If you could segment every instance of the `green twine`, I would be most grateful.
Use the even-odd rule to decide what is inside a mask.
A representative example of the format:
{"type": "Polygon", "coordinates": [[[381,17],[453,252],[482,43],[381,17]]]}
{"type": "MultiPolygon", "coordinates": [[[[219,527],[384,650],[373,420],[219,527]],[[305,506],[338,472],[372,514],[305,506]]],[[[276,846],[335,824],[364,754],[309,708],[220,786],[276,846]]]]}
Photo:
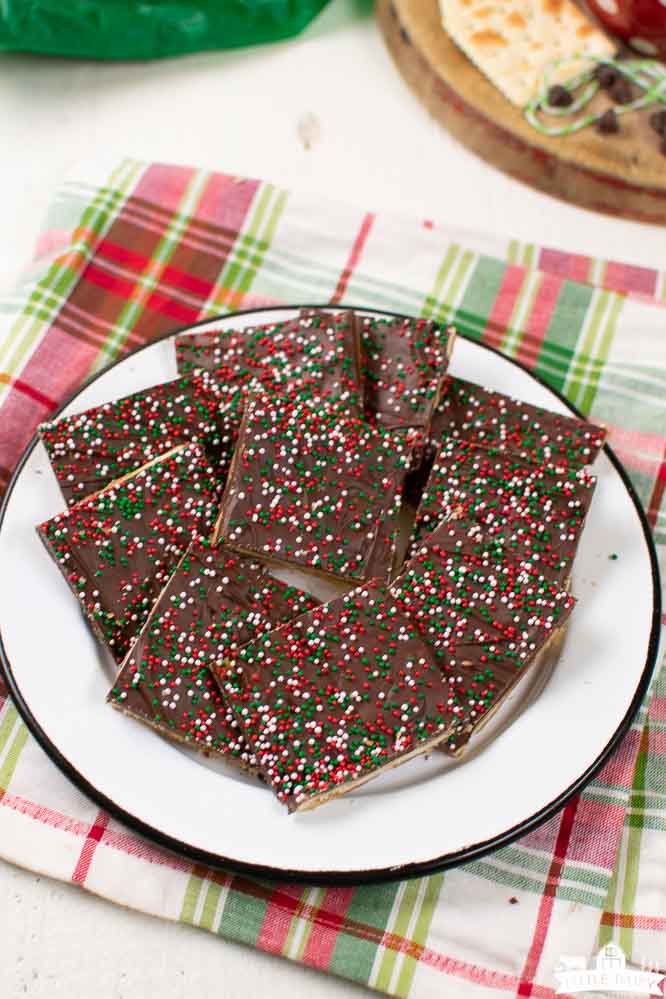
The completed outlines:
{"type": "Polygon", "coordinates": [[[541,92],[527,104],[524,113],[529,124],[542,134],[548,136],[560,136],[573,134],[598,122],[599,114],[590,112],[563,124],[547,124],[542,117],[570,117],[584,110],[598,91],[600,86],[595,74],[597,67],[603,65],[614,69],[643,92],[637,99],[627,104],[614,106],[615,113],[619,116],[659,103],[666,105],[666,66],[654,60],[639,59],[623,60],[587,55],[576,55],[569,58],[556,59],[545,70],[541,92]],[[548,97],[553,81],[554,71],[572,61],[582,61],[590,64],[590,69],[580,73],[562,85],[572,94],[573,101],[568,107],[557,107],[550,104],[548,97]]]}

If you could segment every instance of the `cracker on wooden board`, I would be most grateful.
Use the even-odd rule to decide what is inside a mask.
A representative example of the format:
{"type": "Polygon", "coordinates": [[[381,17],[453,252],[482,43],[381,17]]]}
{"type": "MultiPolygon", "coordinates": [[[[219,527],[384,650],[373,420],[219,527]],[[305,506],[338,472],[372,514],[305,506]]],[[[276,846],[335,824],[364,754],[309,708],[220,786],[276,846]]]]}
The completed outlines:
{"type": "Polygon", "coordinates": [[[439,0],[444,27],[453,40],[481,72],[516,106],[523,107],[540,92],[546,68],[553,60],[565,59],[567,63],[553,73],[552,83],[562,82],[578,74],[587,64],[574,56],[613,56],[616,45],[570,0],[439,0]]]}

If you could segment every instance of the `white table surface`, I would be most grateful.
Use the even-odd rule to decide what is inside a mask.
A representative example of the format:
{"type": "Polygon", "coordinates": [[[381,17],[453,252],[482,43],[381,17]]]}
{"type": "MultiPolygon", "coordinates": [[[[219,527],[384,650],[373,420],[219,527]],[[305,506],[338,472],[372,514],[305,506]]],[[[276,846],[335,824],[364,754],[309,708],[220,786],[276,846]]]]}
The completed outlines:
{"type": "MultiPolygon", "coordinates": [[[[95,153],[190,163],[273,180],[375,208],[417,215],[638,264],[666,266],[665,229],[604,218],[545,197],[503,176],[460,147],[430,119],[396,73],[372,19],[368,0],[336,0],[300,39],[272,46],[229,53],[202,54],[166,62],[114,65],[10,55],[0,57],[0,295],[9,289],[31,253],[40,222],[55,188],[78,161],[95,153]],[[315,115],[320,135],[308,151],[298,133],[303,115],[315,115]]],[[[133,999],[155,995],[167,999],[215,995],[216,999],[270,995],[274,999],[302,994],[322,999],[363,994],[358,988],[179,925],[172,925],[117,908],[78,891],[0,863],[0,941],[0,993],[3,997],[133,999]]]]}

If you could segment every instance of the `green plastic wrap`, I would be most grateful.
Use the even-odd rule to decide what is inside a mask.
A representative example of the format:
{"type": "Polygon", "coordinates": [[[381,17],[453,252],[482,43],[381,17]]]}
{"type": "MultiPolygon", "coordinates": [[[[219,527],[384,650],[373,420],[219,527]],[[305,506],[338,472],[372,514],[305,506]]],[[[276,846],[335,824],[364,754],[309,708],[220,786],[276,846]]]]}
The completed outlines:
{"type": "Polygon", "coordinates": [[[111,60],[152,59],[211,49],[230,48],[278,40],[299,33],[325,5],[328,0],[0,0],[0,50],[27,51],[55,55],[111,60]]]}

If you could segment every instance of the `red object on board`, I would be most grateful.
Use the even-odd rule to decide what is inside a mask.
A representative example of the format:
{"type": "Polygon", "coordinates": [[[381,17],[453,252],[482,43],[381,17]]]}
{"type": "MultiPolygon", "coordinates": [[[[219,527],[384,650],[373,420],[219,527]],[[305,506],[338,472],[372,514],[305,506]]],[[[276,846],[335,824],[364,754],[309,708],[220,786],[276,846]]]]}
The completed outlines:
{"type": "Polygon", "coordinates": [[[666,0],[588,0],[589,6],[610,32],[626,41],[635,50],[643,55],[666,59],[666,0]]]}

